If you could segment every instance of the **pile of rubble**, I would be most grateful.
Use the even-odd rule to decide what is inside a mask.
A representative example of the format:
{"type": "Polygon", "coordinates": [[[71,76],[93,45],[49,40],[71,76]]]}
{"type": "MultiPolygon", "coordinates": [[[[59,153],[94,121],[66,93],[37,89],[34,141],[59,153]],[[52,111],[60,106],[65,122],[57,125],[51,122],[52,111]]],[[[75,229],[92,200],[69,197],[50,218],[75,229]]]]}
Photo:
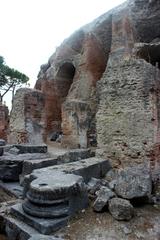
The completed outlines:
{"type": "Polygon", "coordinates": [[[106,175],[105,179],[102,180],[93,178],[89,181],[88,186],[88,190],[90,198],[94,200],[93,207],[94,211],[98,212],[102,212],[108,210],[116,220],[130,220],[134,215],[134,206],[141,204],[151,203],[154,204],[159,204],[160,197],[158,193],[154,193],[154,189],[152,187],[152,177],[149,168],[143,165],[139,165],[134,167],[128,167],[121,170],[110,170],[106,175]]]}

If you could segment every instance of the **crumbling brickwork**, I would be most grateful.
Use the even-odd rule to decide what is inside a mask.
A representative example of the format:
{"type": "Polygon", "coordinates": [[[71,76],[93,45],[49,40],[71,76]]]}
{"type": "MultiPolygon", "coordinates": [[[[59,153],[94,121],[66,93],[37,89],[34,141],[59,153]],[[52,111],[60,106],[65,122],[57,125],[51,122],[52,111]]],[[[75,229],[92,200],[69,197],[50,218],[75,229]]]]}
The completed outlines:
{"type": "Polygon", "coordinates": [[[13,105],[10,118],[10,129],[9,142],[12,143],[23,143],[38,144],[43,143],[45,138],[44,129],[45,128],[44,121],[43,113],[44,107],[44,96],[41,91],[24,88],[25,89],[19,89],[16,94],[14,98],[13,105]]]}
{"type": "Polygon", "coordinates": [[[7,141],[8,130],[9,120],[9,111],[7,107],[8,106],[6,106],[1,103],[0,104],[0,138],[5,140],[7,141]]]}

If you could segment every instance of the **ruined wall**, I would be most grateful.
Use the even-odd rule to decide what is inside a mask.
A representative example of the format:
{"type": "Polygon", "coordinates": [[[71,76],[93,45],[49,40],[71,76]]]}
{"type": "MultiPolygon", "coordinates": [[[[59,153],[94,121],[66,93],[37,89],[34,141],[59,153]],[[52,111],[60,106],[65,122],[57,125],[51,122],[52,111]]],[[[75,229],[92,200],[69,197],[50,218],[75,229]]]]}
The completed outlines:
{"type": "Polygon", "coordinates": [[[10,126],[9,143],[23,143],[36,144],[40,144],[44,142],[44,118],[43,114],[44,104],[45,101],[42,92],[35,90],[25,88],[23,89],[19,89],[16,93],[15,97],[14,98],[13,105],[10,117],[10,126]]]}
{"type": "Polygon", "coordinates": [[[103,78],[99,83],[100,101],[99,108],[97,114],[97,119],[98,145],[100,149],[99,153],[112,160],[113,165],[125,165],[143,162],[147,160],[152,154],[155,144],[159,142],[159,125],[160,121],[159,108],[160,71],[150,64],[149,64],[143,60],[130,59],[121,61],[118,65],[112,63],[112,66],[108,66],[103,78]]]}
{"type": "MultiPolygon", "coordinates": [[[[130,0],[103,15],[80,29],[73,34],[60,45],[49,59],[48,64],[42,65],[35,88],[40,90],[45,99],[45,107],[42,108],[43,104],[36,102],[34,109],[39,108],[39,116],[38,121],[43,130],[39,130],[40,135],[47,136],[56,131],[63,131],[62,145],[69,148],[84,148],[91,146],[90,142],[97,142],[97,148],[96,155],[111,159],[113,166],[124,166],[144,162],[149,162],[153,168],[157,168],[160,152],[159,126],[160,120],[160,96],[159,92],[160,72],[160,1],[150,0],[130,0]],[[43,111],[40,115],[40,109],[43,111]]],[[[28,103],[22,99],[23,104],[18,111],[23,121],[16,125],[16,108],[15,106],[12,115],[14,117],[13,132],[18,132],[18,128],[23,129],[28,139],[28,135],[34,139],[34,136],[30,133],[35,131],[32,122],[34,122],[33,111],[29,111],[25,110],[28,103]]]]}
{"type": "Polygon", "coordinates": [[[97,126],[98,144],[97,155],[107,157],[112,160],[113,166],[121,166],[132,165],[143,162],[150,163],[152,168],[156,168],[159,164],[160,145],[159,132],[159,124],[160,120],[159,109],[160,93],[159,95],[160,73],[159,66],[160,54],[157,41],[160,32],[153,27],[155,21],[156,27],[160,20],[160,3],[156,1],[146,1],[127,1],[125,8],[118,8],[112,18],[112,44],[111,51],[107,67],[102,78],[98,83],[97,89],[99,98],[99,104],[96,117],[97,121],[97,126]],[[145,42],[153,43],[146,48],[145,42]],[[138,44],[139,48],[137,51],[137,44],[140,40],[144,44],[138,44]]]}
{"type": "Polygon", "coordinates": [[[96,95],[96,83],[101,77],[105,69],[110,49],[111,37],[111,17],[107,16],[98,26],[95,31],[92,32],[89,27],[82,28],[71,36],[70,38],[65,40],[62,44],[51,57],[47,65],[42,66],[35,88],[39,89],[44,93],[46,100],[45,106],[46,124],[46,134],[61,130],[63,131],[63,140],[62,144],[67,147],[76,148],[78,147],[85,148],[89,145],[89,139],[91,134],[95,134],[95,117],[97,104],[96,95]],[[103,42],[107,40],[109,42],[104,47],[103,42]],[[101,26],[105,27],[106,31],[102,31],[101,26]]]}
{"type": "Polygon", "coordinates": [[[8,106],[6,106],[1,103],[0,104],[0,138],[5,140],[7,141],[8,128],[9,122],[9,111],[7,107],[8,106]]]}

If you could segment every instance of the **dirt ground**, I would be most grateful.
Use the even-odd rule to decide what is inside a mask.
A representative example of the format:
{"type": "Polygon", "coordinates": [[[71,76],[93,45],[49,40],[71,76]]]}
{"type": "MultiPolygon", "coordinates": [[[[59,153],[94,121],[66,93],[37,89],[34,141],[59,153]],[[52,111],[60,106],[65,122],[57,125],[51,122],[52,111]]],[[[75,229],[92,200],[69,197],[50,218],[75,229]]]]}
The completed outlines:
{"type": "Polygon", "coordinates": [[[117,221],[107,212],[101,213],[97,213],[93,212],[91,208],[81,213],[69,223],[68,227],[59,232],[57,235],[62,237],[66,240],[145,240],[160,240],[160,208],[156,207],[145,205],[147,206],[140,207],[135,209],[135,216],[131,221],[127,222],[121,221],[117,221]]]}

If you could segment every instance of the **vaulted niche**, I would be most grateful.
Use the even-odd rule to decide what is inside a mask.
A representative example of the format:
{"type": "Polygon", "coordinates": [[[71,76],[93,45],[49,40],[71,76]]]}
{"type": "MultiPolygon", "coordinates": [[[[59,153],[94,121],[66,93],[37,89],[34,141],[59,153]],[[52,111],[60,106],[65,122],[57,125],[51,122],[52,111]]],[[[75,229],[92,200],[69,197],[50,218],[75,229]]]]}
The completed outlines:
{"type": "MultiPolygon", "coordinates": [[[[54,135],[60,132],[61,132],[62,114],[62,105],[66,98],[72,85],[75,73],[75,68],[73,64],[69,62],[64,62],[59,68],[54,80],[54,86],[53,91],[54,89],[52,101],[50,101],[50,106],[48,114],[48,122],[47,124],[49,136],[52,133],[54,133],[54,135]]],[[[57,140],[56,139],[55,137],[51,138],[56,140],[51,140],[53,141],[57,140]]]]}
{"type": "Polygon", "coordinates": [[[67,62],[65,63],[61,66],[60,67],[57,74],[56,79],[56,86],[57,94],[60,98],[62,102],[63,102],[68,94],[70,88],[72,83],[73,83],[73,79],[75,74],[75,68],[72,63],[67,62]]]}
{"type": "Polygon", "coordinates": [[[143,44],[138,46],[137,51],[137,55],[141,58],[145,60],[155,66],[159,68],[160,70],[160,44],[159,42],[157,43],[143,44]]]}

